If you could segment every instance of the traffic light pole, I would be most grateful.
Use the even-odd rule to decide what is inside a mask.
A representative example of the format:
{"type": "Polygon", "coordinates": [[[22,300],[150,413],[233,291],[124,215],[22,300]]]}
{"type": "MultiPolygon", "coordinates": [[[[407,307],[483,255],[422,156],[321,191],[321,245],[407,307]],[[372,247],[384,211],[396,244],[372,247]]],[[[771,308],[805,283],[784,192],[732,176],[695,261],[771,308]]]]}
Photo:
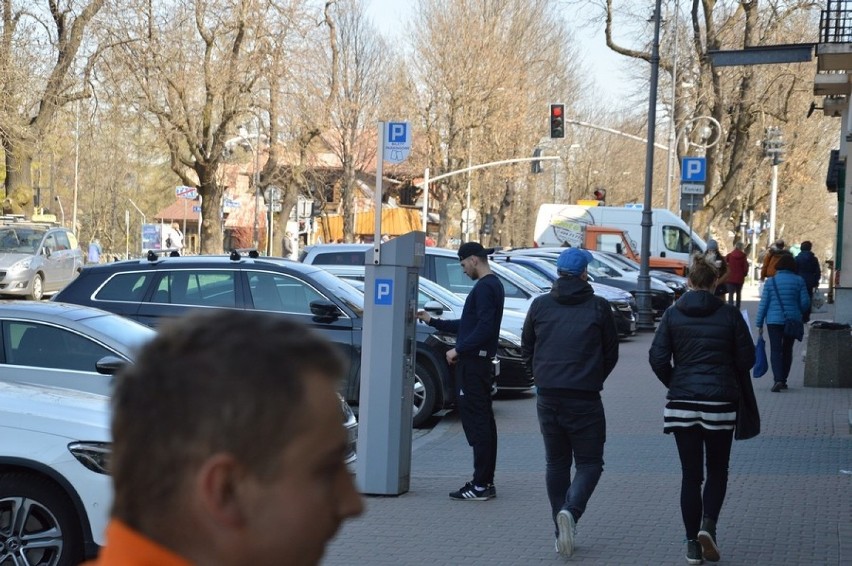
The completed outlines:
{"type": "Polygon", "coordinates": [[[770,244],[776,241],[775,235],[776,219],[777,195],[778,189],[777,185],[778,181],[778,161],[777,157],[773,156],[773,160],[771,178],[771,189],[770,212],[770,218],[769,241],[770,244]]]}

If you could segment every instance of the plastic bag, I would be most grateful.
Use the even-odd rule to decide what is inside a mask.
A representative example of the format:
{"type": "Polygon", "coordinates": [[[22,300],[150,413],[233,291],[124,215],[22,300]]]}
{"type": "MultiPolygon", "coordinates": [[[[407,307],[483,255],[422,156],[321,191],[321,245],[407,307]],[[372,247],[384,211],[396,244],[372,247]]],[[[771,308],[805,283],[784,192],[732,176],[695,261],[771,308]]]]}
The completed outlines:
{"type": "Polygon", "coordinates": [[[766,345],[762,334],[758,336],[758,337],[755,347],[755,363],[752,372],[753,378],[759,378],[767,373],[769,366],[766,351],[766,345]]]}
{"type": "Polygon", "coordinates": [[[825,303],[825,295],[821,289],[815,289],[812,300],[812,308],[815,310],[821,309],[825,303]]]}

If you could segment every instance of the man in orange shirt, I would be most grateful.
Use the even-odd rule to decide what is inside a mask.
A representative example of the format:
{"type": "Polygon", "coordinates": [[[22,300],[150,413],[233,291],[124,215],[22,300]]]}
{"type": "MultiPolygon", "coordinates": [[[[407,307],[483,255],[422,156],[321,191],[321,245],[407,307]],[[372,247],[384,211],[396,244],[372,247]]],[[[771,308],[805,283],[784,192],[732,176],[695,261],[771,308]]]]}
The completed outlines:
{"type": "Polygon", "coordinates": [[[790,251],[785,249],[785,242],[779,238],[767,252],[761,268],[760,280],[763,281],[767,278],[775,276],[776,271],[776,265],[781,256],[785,254],[790,255],[790,251]]]}
{"type": "Polygon", "coordinates": [[[162,328],[157,337],[143,348],[134,365],[126,367],[117,378],[113,402],[113,451],[110,465],[116,493],[105,546],[92,566],[169,566],[208,565],[219,566],[312,565],[320,563],[326,545],[346,518],[362,513],[363,505],[344,462],[347,441],[335,387],[345,368],[335,347],[299,324],[266,314],[230,311],[189,317],[162,328]]]}

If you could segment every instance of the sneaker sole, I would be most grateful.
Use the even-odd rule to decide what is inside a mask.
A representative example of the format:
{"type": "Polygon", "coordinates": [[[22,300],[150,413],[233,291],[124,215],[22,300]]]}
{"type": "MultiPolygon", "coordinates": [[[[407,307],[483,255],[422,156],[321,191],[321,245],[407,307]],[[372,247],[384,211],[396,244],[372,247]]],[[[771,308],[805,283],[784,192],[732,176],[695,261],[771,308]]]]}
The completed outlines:
{"type": "Polygon", "coordinates": [[[720,560],[720,554],[718,548],[709,532],[705,531],[699,531],[697,539],[701,545],[703,558],[708,561],[712,562],[716,562],[720,560]]]}
{"type": "Polygon", "coordinates": [[[571,557],[574,551],[574,532],[575,522],[573,517],[569,511],[565,510],[561,510],[556,517],[558,529],[557,544],[557,550],[562,556],[571,557]]]}
{"type": "Polygon", "coordinates": [[[486,501],[492,499],[496,497],[496,495],[487,495],[471,497],[465,497],[455,496],[451,493],[449,496],[451,500],[458,501],[486,501]]]}

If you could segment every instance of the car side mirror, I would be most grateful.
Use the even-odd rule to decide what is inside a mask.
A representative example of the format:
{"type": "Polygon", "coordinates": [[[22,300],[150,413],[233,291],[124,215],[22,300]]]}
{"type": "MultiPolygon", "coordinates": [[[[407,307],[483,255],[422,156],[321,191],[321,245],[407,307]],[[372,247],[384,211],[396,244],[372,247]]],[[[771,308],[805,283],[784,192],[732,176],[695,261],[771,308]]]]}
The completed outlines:
{"type": "Polygon", "coordinates": [[[51,253],[49,248],[45,246],[44,246],[40,248],[44,256],[50,258],[51,253]]]}
{"type": "Polygon", "coordinates": [[[434,300],[426,302],[423,309],[431,315],[434,316],[441,316],[444,311],[443,305],[439,302],[434,300]]]}
{"type": "Polygon", "coordinates": [[[314,316],[317,322],[332,322],[338,319],[342,313],[338,306],[331,301],[323,300],[315,300],[310,303],[311,312],[314,316]]]}
{"type": "Polygon", "coordinates": [[[108,375],[115,375],[127,362],[127,361],[116,356],[109,355],[102,358],[96,362],[96,369],[99,374],[108,375]]]}

